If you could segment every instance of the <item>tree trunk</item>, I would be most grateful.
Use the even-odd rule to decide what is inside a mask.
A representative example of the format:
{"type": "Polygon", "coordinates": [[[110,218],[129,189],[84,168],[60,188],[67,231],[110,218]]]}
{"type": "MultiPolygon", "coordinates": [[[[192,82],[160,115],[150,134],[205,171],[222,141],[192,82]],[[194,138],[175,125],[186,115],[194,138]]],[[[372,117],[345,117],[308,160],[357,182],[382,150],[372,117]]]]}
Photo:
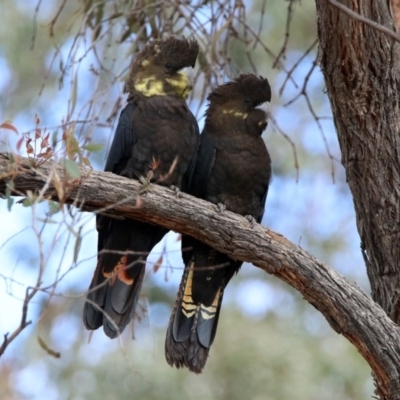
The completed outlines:
{"type": "MultiPolygon", "coordinates": [[[[361,238],[361,248],[370,282],[373,298],[397,324],[400,319],[400,113],[399,104],[400,82],[400,44],[384,33],[353,18],[325,0],[317,0],[318,33],[320,42],[320,63],[325,79],[328,95],[330,100],[342,154],[342,162],[346,170],[347,178],[353,196],[356,214],[358,231],[361,238]]],[[[396,26],[389,2],[380,0],[341,0],[341,4],[358,14],[395,32],[396,26]]],[[[382,399],[400,399],[400,379],[383,389],[379,384],[378,393],[382,399]]]]}
{"type": "MultiPolygon", "coordinates": [[[[383,33],[351,18],[325,1],[317,1],[321,67],[323,71],[332,108],[342,154],[342,161],[347,173],[348,182],[353,195],[362,250],[371,284],[373,297],[392,318],[395,322],[399,322],[400,312],[400,182],[400,125],[399,94],[400,89],[399,74],[399,44],[383,33]]],[[[390,15],[387,2],[371,0],[359,2],[359,9],[353,10],[364,16],[388,27],[394,28],[394,22],[390,15]]]]}

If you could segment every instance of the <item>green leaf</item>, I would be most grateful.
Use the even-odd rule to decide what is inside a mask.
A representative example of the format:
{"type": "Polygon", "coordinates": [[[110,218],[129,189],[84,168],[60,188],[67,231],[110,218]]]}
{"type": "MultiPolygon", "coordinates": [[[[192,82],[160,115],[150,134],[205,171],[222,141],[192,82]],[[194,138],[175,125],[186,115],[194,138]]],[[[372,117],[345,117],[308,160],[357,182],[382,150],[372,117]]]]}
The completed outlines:
{"type": "Polygon", "coordinates": [[[83,144],[82,149],[92,152],[97,152],[102,150],[104,146],[103,144],[95,143],[91,143],[93,144],[84,145],[83,144]]]}
{"type": "Polygon", "coordinates": [[[59,212],[60,211],[60,207],[59,203],[53,201],[49,201],[48,203],[49,207],[49,214],[47,215],[53,215],[59,212]]]}
{"type": "Polygon", "coordinates": [[[77,71],[73,79],[72,89],[71,108],[70,114],[72,115],[74,111],[76,104],[77,100],[78,88],[78,73],[77,71]]]}
{"type": "Polygon", "coordinates": [[[75,127],[71,126],[66,133],[65,138],[66,151],[69,158],[69,159],[73,160],[74,159],[76,154],[81,155],[81,150],[78,142],[74,135],[74,128],[75,127]]]}
{"type": "MultiPolygon", "coordinates": [[[[11,209],[14,203],[14,198],[10,195],[8,196],[7,197],[7,205],[8,211],[11,211],[11,209]]],[[[7,196],[7,191],[6,194],[7,196]]]]}
{"type": "Polygon", "coordinates": [[[74,263],[76,263],[78,258],[79,252],[80,251],[82,242],[81,231],[82,228],[80,228],[78,232],[78,237],[77,235],[74,248],[74,252],[73,259],[74,263]]]}
{"type": "Polygon", "coordinates": [[[53,148],[55,148],[56,145],[58,140],[58,132],[56,129],[52,134],[51,143],[53,148]]]}
{"type": "Polygon", "coordinates": [[[29,197],[25,198],[22,202],[22,205],[25,207],[29,207],[36,203],[36,199],[35,197],[27,198],[29,197]]]}
{"type": "Polygon", "coordinates": [[[60,163],[65,169],[69,176],[73,178],[80,178],[80,171],[78,166],[74,161],[67,159],[62,159],[60,163]]]}
{"type": "Polygon", "coordinates": [[[36,220],[40,222],[42,222],[46,224],[59,224],[59,222],[51,219],[49,218],[37,218],[36,220]]]}
{"type": "Polygon", "coordinates": [[[84,165],[85,165],[89,167],[91,166],[90,160],[86,157],[82,157],[81,161],[83,164],[84,165]]]}
{"type": "Polygon", "coordinates": [[[14,203],[14,199],[12,196],[12,192],[15,187],[14,182],[15,181],[9,180],[7,183],[5,194],[7,201],[7,205],[8,211],[11,211],[11,208],[14,203]]]}

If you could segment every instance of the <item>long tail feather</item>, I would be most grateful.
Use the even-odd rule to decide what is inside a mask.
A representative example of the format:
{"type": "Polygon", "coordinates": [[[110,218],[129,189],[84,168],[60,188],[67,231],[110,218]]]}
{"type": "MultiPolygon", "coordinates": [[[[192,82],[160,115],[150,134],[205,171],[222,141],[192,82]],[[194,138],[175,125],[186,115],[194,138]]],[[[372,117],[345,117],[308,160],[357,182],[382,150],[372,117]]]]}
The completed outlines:
{"type": "MultiPolygon", "coordinates": [[[[107,336],[111,338],[115,338],[124,330],[128,323],[132,320],[139,297],[145,271],[145,267],[144,260],[139,260],[140,264],[133,267],[136,270],[128,276],[126,273],[126,265],[119,262],[114,268],[111,273],[105,273],[100,258],[95,272],[84,307],[83,318],[86,328],[91,330],[96,329],[103,325],[104,331],[107,336]]],[[[121,260],[126,260],[126,256],[122,256],[121,260]]]]}
{"type": "Polygon", "coordinates": [[[167,331],[165,346],[165,353],[168,364],[175,367],[180,368],[184,366],[193,372],[197,373],[201,373],[206,363],[209,351],[215,336],[223,294],[223,281],[215,294],[213,301],[211,305],[207,305],[200,302],[196,303],[193,298],[193,275],[195,267],[194,262],[191,262],[190,267],[185,270],[171,317],[167,331]]]}
{"type": "Polygon", "coordinates": [[[86,328],[90,330],[98,329],[102,324],[105,333],[109,338],[114,338],[121,334],[134,316],[144,277],[146,260],[149,253],[152,249],[162,238],[167,231],[163,228],[133,220],[111,220],[104,217],[99,221],[102,225],[98,224],[99,236],[99,252],[98,261],[84,307],[83,318],[86,328]],[[105,235],[103,230],[107,231],[105,235]]]}

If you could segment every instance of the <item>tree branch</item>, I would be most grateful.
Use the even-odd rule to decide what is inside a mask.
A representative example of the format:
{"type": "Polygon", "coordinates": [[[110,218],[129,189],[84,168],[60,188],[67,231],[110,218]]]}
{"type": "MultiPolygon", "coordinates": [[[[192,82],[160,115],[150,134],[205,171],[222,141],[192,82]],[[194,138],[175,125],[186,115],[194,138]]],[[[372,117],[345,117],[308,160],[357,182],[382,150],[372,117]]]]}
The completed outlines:
{"type": "Polygon", "coordinates": [[[400,42],[400,35],[391,30],[384,26],[355,12],[343,4],[335,0],[327,0],[330,4],[336,7],[348,16],[353,19],[371,27],[389,36],[398,42],[400,42]]]}
{"type": "Polygon", "coordinates": [[[230,212],[218,212],[216,206],[183,193],[178,196],[171,190],[154,184],[142,195],[143,186],[136,181],[105,172],[100,172],[81,168],[81,180],[67,179],[62,166],[50,161],[37,168],[32,167],[29,160],[25,158],[18,158],[11,167],[9,155],[0,153],[0,194],[6,194],[7,180],[12,178],[14,183],[14,193],[41,192],[48,198],[59,201],[54,184],[61,181],[66,182],[65,197],[60,201],[77,205],[83,210],[98,211],[102,209],[120,216],[130,217],[161,225],[173,230],[188,234],[239,260],[249,262],[284,281],[301,293],[308,302],[321,312],[335,331],[345,336],[360,352],[376,373],[380,383],[385,385],[400,378],[399,372],[396,367],[400,362],[400,335],[397,328],[380,307],[376,304],[358,287],[349,283],[339,274],[284,237],[257,224],[253,227],[244,217],[230,212]],[[45,185],[49,185],[46,191],[42,190],[45,185]]]}

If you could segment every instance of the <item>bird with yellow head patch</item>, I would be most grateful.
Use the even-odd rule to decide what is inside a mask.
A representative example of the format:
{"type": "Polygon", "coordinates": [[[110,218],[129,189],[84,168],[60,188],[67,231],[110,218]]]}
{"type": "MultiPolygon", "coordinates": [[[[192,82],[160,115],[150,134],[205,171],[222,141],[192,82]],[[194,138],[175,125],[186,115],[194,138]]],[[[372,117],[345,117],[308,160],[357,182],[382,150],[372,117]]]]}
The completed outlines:
{"type": "MultiPolygon", "coordinates": [[[[206,112],[205,126],[200,138],[200,148],[189,193],[218,205],[219,210],[228,210],[246,216],[250,223],[260,222],[262,218],[271,175],[271,163],[269,154],[261,135],[267,124],[267,114],[257,106],[271,100],[271,90],[267,79],[250,74],[243,74],[232,81],[218,87],[212,91],[208,98],[209,106],[206,112]]],[[[182,240],[182,254],[185,264],[185,269],[167,332],[165,346],[166,359],[171,366],[186,367],[196,373],[200,373],[204,367],[215,336],[225,287],[233,276],[240,268],[242,263],[184,234],[182,240]]]]}
{"type": "Polygon", "coordinates": [[[199,51],[198,43],[192,39],[192,41],[180,40],[173,37],[170,37],[162,41],[157,40],[145,47],[138,55],[131,69],[128,81],[126,85],[126,89],[130,94],[131,98],[139,94],[148,97],[156,95],[166,96],[164,95],[178,96],[183,98],[187,98],[191,89],[191,83],[183,68],[190,67],[194,68],[196,59],[199,51]]]}
{"type": "MultiPolygon", "coordinates": [[[[147,185],[151,182],[165,186],[172,186],[184,191],[188,190],[193,172],[199,143],[198,125],[186,102],[191,86],[186,74],[182,70],[187,67],[194,67],[199,50],[196,40],[172,37],[161,40],[153,40],[138,53],[132,64],[126,87],[128,94],[128,104],[121,113],[113,141],[106,162],[105,170],[123,176],[139,180],[147,185]]],[[[99,215],[97,219],[98,241],[98,257],[97,264],[84,307],[83,320],[87,329],[94,330],[102,326],[106,335],[114,339],[123,331],[134,315],[144,276],[147,255],[168,231],[164,228],[135,220],[125,219],[121,220],[99,215]]]]}

